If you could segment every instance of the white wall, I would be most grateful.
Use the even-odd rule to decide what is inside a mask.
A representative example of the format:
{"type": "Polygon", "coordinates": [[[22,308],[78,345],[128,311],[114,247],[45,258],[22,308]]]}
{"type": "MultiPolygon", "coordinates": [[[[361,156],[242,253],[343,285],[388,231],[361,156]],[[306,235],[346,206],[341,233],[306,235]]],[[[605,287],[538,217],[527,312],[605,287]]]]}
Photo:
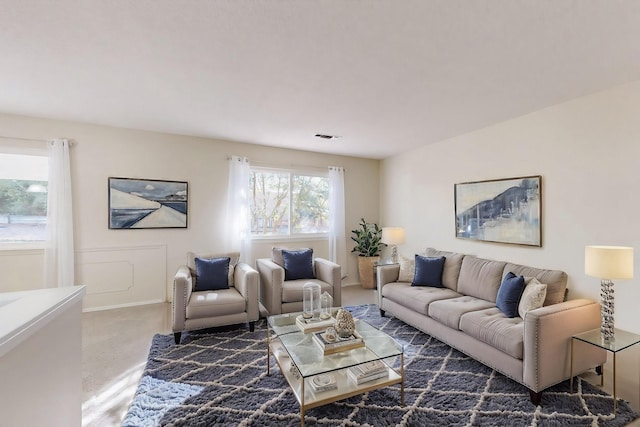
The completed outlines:
{"type": "MultiPolygon", "coordinates": [[[[223,251],[224,210],[228,170],[227,157],[235,154],[277,166],[300,165],[325,168],[330,165],[345,167],[346,219],[347,237],[362,216],[372,221],[378,220],[379,192],[379,161],[275,148],[225,141],[19,116],[0,114],[0,135],[24,138],[43,138],[63,137],[77,141],[71,151],[75,230],[76,278],[86,287],[85,308],[120,306],[165,299],[171,288],[174,273],[179,265],[185,263],[187,251],[223,251]],[[107,180],[109,176],[184,181],[189,182],[189,229],[139,230],[109,230],[108,222],[107,180]]],[[[0,271],[4,271],[0,291],[31,289],[41,286],[41,262],[32,252],[14,255],[4,252],[0,259],[0,271]],[[25,269],[26,264],[34,267],[25,269]]],[[[350,254],[346,283],[357,282],[356,258],[350,254]]],[[[316,245],[319,255],[327,255],[326,242],[296,242],[316,245]]],[[[256,256],[269,256],[270,243],[261,247],[256,256]]],[[[353,246],[347,242],[347,252],[353,246]]]]}
{"type": "MultiPolygon", "coordinates": [[[[569,299],[584,297],[599,300],[599,279],[584,275],[584,246],[591,244],[631,246],[635,248],[635,277],[640,276],[640,224],[636,216],[640,211],[640,82],[635,82],[548,108],[531,114],[418,149],[384,160],[381,166],[381,223],[405,226],[407,233],[407,243],[399,248],[401,254],[410,256],[428,246],[544,268],[562,269],[568,273],[569,299]],[[541,248],[470,241],[456,238],[454,230],[454,183],[523,176],[542,175],[542,212],[543,244],[541,248]]],[[[617,282],[615,287],[616,326],[640,334],[637,309],[640,293],[639,279],[617,282]]]]}

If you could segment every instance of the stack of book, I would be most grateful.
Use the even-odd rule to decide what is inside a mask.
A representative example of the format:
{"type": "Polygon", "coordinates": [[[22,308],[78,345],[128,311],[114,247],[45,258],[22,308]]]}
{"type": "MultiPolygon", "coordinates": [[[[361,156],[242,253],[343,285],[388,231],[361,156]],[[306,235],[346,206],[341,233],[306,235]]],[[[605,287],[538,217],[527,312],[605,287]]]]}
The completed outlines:
{"type": "Polygon", "coordinates": [[[349,338],[342,338],[338,336],[334,336],[332,340],[327,337],[326,332],[315,332],[313,335],[313,340],[322,350],[324,355],[327,355],[349,350],[365,346],[364,339],[355,331],[349,338]]]}
{"type": "Polygon", "coordinates": [[[387,367],[382,361],[377,360],[375,361],[365,363],[348,368],[347,373],[350,379],[358,385],[370,381],[388,376],[388,371],[387,367]]]}
{"type": "Polygon", "coordinates": [[[298,315],[296,318],[296,324],[301,331],[305,334],[322,330],[325,330],[326,328],[335,324],[335,319],[332,317],[328,319],[324,320],[316,319],[304,319],[302,315],[298,315]]]}
{"type": "Polygon", "coordinates": [[[337,388],[337,383],[335,377],[331,374],[321,374],[323,375],[318,375],[314,377],[309,381],[314,391],[321,392],[331,390],[337,388]]]}

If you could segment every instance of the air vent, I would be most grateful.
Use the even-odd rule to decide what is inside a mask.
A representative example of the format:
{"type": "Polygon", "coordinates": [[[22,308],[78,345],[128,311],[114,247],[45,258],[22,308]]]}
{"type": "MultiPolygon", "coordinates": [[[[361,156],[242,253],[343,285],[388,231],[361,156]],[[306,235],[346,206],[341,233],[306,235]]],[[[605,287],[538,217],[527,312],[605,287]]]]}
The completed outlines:
{"type": "Polygon", "coordinates": [[[324,134],[315,134],[315,137],[328,140],[331,140],[340,138],[340,136],[324,134]]]}

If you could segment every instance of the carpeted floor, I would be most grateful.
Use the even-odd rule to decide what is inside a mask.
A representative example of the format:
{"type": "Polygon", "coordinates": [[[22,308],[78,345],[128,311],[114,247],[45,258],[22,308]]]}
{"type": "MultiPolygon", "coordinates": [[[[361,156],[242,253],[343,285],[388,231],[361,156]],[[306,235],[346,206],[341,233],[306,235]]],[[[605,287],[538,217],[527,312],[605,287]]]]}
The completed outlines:
{"type": "MultiPolygon", "coordinates": [[[[616,418],[612,413],[612,396],[579,379],[573,383],[578,393],[569,393],[568,381],[544,391],[542,405],[535,407],[530,401],[527,389],[446,345],[394,318],[381,318],[375,304],[349,308],[357,318],[363,319],[394,337],[405,346],[405,406],[401,408],[399,386],[385,388],[307,411],[305,421],[308,426],[564,426],[623,426],[637,417],[629,404],[619,400],[616,418]]],[[[240,328],[186,334],[179,346],[173,345],[173,335],[155,335],[145,371],[123,426],[300,426],[299,406],[273,359],[271,376],[266,375],[266,324],[261,320],[253,333],[240,328]]]]}

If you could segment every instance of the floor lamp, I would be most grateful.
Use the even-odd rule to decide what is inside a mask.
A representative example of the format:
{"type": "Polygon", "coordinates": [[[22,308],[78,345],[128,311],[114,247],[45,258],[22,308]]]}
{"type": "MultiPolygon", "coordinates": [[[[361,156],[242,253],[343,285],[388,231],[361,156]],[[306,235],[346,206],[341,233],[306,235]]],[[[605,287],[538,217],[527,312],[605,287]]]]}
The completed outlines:
{"type": "Polygon", "coordinates": [[[386,244],[392,247],[392,263],[398,263],[398,256],[397,245],[404,244],[405,242],[405,232],[404,228],[400,227],[383,227],[381,241],[386,244]]]}
{"type": "Polygon", "coordinates": [[[590,276],[596,277],[601,279],[601,312],[602,316],[601,331],[602,336],[606,343],[614,340],[615,331],[614,324],[614,296],[613,279],[619,279],[621,280],[633,278],[633,248],[629,247],[609,246],[585,246],[585,273],[590,276]]]}

